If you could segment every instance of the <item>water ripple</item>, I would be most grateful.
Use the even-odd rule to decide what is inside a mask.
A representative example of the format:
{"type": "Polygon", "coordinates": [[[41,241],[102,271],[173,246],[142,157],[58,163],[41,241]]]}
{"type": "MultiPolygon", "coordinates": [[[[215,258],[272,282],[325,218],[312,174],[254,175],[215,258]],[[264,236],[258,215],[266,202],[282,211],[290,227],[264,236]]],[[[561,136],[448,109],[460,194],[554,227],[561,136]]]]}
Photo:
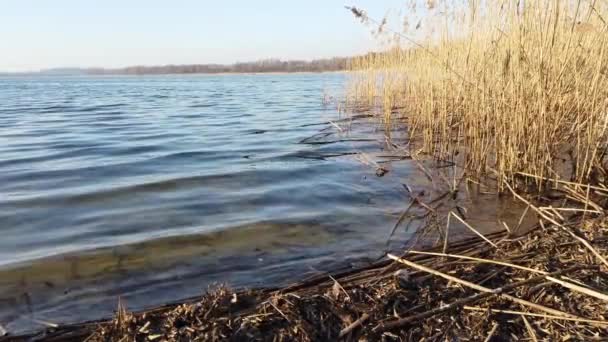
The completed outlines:
{"type": "Polygon", "coordinates": [[[391,225],[385,212],[391,205],[372,197],[378,192],[400,198],[402,192],[390,182],[374,179],[373,171],[348,156],[355,152],[379,148],[378,138],[342,141],[337,135],[316,144],[299,144],[330,125],[317,125],[338,118],[336,111],[323,106],[321,99],[324,92],[343,89],[344,74],[258,75],[128,77],[0,77],[0,234],[0,322],[14,332],[33,328],[31,321],[22,318],[25,311],[33,310],[37,318],[60,322],[97,318],[111,313],[118,295],[126,297],[134,309],[194,295],[212,281],[225,280],[242,287],[282,281],[332,259],[353,258],[377,249],[386,229],[369,229],[391,225]]]}

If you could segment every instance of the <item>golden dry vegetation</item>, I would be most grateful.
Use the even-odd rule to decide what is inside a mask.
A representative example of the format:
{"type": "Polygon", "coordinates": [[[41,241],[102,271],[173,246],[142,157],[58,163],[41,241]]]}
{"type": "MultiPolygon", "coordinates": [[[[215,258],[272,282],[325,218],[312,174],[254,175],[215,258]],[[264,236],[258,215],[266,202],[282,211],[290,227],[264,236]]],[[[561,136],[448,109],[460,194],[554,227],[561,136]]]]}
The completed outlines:
{"type": "Polygon", "coordinates": [[[412,146],[441,160],[454,160],[455,154],[468,171],[477,176],[492,174],[513,179],[519,172],[549,178],[586,182],[604,176],[601,164],[606,152],[608,116],[608,36],[607,31],[608,1],[505,0],[499,1],[427,1],[427,8],[408,7],[408,13],[424,10],[425,16],[403,32],[388,29],[386,21],[378,22],[359,9],[351,8],[352,12],[365,23],[375,28],[376,33],[394,38],[394,47],[383,53],[374,53],[352,60],[348,104],[376,110],[387,123],[403,125],[409,129],[412,146]]]}

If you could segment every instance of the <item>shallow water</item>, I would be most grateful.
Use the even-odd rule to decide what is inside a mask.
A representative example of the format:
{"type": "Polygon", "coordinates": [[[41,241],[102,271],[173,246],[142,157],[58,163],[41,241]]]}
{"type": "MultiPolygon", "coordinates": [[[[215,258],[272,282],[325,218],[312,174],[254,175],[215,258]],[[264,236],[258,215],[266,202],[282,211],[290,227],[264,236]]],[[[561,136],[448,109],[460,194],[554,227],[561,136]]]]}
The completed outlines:
{"type": "MultiPolygon", "coordinates": [[[[226,282],[233,286],[275,286],[318,272],[364,264],[382,255],[389,230],[410,199],[400,184],[406,180],[413,188],[429,188],[419,170],[408,160],[382,163],[391,171],[383,177],[376,177],[375,167],[356,159],[355,152],[381,159],[387,154],[384,133],[367,119],[339,123],[345,132],[326,122],[344,120],[336,111],[336,104],[323,102],[324,95],[341,93],[346,76],[342,74],[296,74],[286,75],[157,76],[153,77],[24,77],[0,78],[0,293],[0,323],[12,332],[41,328],[37,320],[65,323],[107,317],[115,308],[119,295],[130,309],[141,309],[201,294],[211,283],[226,282]]],[[[478,224],[491,231],[498,219],[513,220],[513,209],[492,197],[471,199],[478,224]]],[[[405,241],[409,235],[399,232],[396,244],[405,241]]]]}

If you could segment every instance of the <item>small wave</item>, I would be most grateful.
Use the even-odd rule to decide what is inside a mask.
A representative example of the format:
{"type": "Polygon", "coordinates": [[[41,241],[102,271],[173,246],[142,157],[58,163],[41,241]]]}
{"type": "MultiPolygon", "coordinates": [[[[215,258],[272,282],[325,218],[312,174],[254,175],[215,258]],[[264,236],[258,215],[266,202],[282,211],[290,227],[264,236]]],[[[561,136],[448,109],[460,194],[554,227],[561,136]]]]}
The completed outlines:
{"type": "Polygon", "coordinates": [[[214,107],[218,105],[214,103],[206,103],[204,104],[194,104],[187,107],[192,108],[203,108],[214,107]]]}
{"type": "Polygon", "coordinates": [[[117,103],[115,104],[108,104],[91,106],[85,107],[69,105],[68,106],[64,105],[56,105],[38,108],[37,112],[45,114],[58,113],[73,113],[77,112],[79,113],[96,112],[107,109],[111,109],[126,106],[126,104],[122,103],[117,103]]]}
{"type": "MultiPolygon", "coordinates": [[[[198,187],[215,188],[220,188],[224,191],[230,189],[241,189],[243,184],[251,184],[255,183],[257,187],[261,187],[276,183],[280,179],[288,179],[288,176],[294,177],[303,176],[309,173],[308,167],[301,168],[266,170],[262,173],[255,170],[250,170],[219,174],[169,178],[148,182],[110,188],[101,188],[97,191],[73,194],[61,194],[49,196],[36,196],[13,201],[8,200],[2,203],[13,207],[30,208],[34,206],[63,206],[78,205],[88,203],[99,203],[135,194],[171,192],[186,189],[193,189],[198,187]]],[[[64,173],[63,177],[67,176],[66,171],[54,171],[64,173]]],[[[51,177],[47,174],[38,177],[51,177]]],[[[74,169],[69,172],[74,173],[74,169]]]]}
{"type": "Polygon", "coordinates": [[[108,104],[92,106],[88,107],[84,107],[81,111],[86,112],[94,112],[103,110],[108,109],[112,109],[117,108],[124,107],[127,105],[124,103],[116,103],[114,104],[108,104]]]}

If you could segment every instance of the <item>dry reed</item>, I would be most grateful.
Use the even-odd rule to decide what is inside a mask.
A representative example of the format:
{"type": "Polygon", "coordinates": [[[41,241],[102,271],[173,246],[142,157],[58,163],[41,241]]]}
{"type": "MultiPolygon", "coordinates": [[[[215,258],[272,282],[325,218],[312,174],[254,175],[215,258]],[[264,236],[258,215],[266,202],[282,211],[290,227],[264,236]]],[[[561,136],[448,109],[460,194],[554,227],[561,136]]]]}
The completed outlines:
{"type": "Polygon", "coordinates": [[[440,160],[456,160],[475,176],[483,176],[491,171],[512,181],[519,172],[555,179],[569,179],[580,183],[605,177],[601,164],[607,148],[608,102],[608,36],[607,32],[608,2],[543,0],[536,1],[504,0],[500,1],[434,1],[414,29],[401,33],[386,29],[386,21],[376,22],[360,9],[350,9],[362,21],[382,26],[383,33],[397,37],[400,43],[384,53],[372,53],[351,61],[352,74],[348,100],[350,107],[375,109],[387,123],[405,124],[416,147],[440,160]]]}

